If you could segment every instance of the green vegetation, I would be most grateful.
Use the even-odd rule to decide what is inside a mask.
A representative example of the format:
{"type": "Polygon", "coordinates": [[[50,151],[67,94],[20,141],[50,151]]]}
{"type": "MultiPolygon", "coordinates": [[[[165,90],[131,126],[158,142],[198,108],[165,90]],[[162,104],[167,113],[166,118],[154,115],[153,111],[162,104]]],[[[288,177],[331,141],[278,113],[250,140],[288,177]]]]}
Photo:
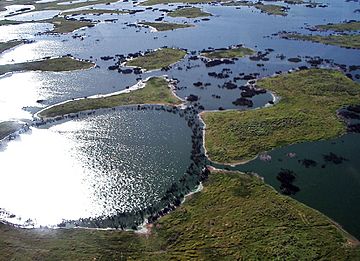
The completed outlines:
{"type": "Polygon", "coordinates": [[[193,195],[184,204],[168,215],[162,218],[155,224],[151,234],[145,235],[139,235],[129,232],[110,230],[64,229],[51,230],[47,229],[20,229],[0,224],[0,254],[6,260],[23,258],[47,260],[120,260],[124,259],[151,260],[229,260],[353,260],[360,258],[360,252],[359,247],[352,245],[350,240],[344,232],[340,230],[322,214],[288,197],[282,196],[257,177],[236,172],[212,172],[202,191],[193,195]]]}
{"type": "Polygon", "coordinates": [[[117,2],[119,0],[89,0],[82,2],[78,3],[64,4],[59,5],[58,3],[62,3],[69,2],[69,0],[59,0],[54,2],[42,3],[37,3],[36,4],[37,0],[13,0],[10,2],[4,1],[0,1],[0,10],[6,6],[11,5],[31,5],[35,6],[35,10],[27,10],[22,12],[16,13],[12,15],[8,15],[8,17],[22,13],[27,13],[36,11],[49,10],[66,10],[79,8],[84,7],[86,7],[98,4],[105,4],[117,2]]]}
{"type": "Polygon", "coordinates": [[[106,4],[111,3],[118,2],[118,0],[89,0],[82,2],[69,4],[63,5],[58,5],[58,3],[66,2],[70,2],[67,0],[60,0],[55,2],[41,3],[34,4],[35,8],[36,11],[43,10],[66,10],[95,5],[100,4],[106,4]]]}
{"type": "Polygon", "coordinates": [[[5,42],[0,42],[0,53],[1,53],[7,50],[15,47],[23,43],[23,41],[21,40],[15,40],[11,41],[5,42]]]}
{"type": "MultiPolygon", "coordinates": [[[[62,17],[57,16],[51,19],[41,20],[35,22],[31,21],[18,21],[4,20],[0,21],[0,26],[5,25],[14,25],[28,23],[50,23],[54,25],[54,29],[50,32],[59,33],[69,33],[81,28],[86,27],[90,27],[96,25],[96,23],[94,22],[85,21],[71,20],[66,19],[62,17]]],[[[74,11],[70,13],[76,13],[80,11],[74,11]]]]}
{"type": "Polygon", "coordinates": [[[54,29],[50,32],[59,33],[69,33],[84,27],[87,27],[94,26],[96,23],[86,21],[68,20],[62,17],[55,17],[53,18],[48,20],[44,20],[41,22],[48,22],[54,25],[54,29]]]}
{"type": "Polygon", "coordinates": [[[222,4],[225,6],[241,6],[254,7],[262,12],[266,13],[270,15],[278,15],[285,16],[287,15],[286,10],[287,12],[287,8],[284,6],[277,5],[271,4],[266,4],[268,5],[263,4],[260,2],[255,3],[250,1],[238,1],[234,2],[229,2],[222,4]]]}
{"type": "Polygon", "coordinates": [[[52,71],[56,72],[77,70],[84,69],[88,69],[94,66],[94,64],[90,62],[82,61],[77,60],[69,57],[62,57],[60,58],[56,58],[48,59],[37,61],[21,63],[12,64],[0,65],[0,75],[10,72],[19,71],[52,71]]]}
{"type": "MultiPolygon", "coordinates": [[[[284,0],[285,3],[290,4],[302,4],[306,2],[302,0],[301,0],[284,0]]],[[[309,3],[311,3],[310,1],[309,3]]]]}
{"type": "Polygon", "coordinates": [[[272,148],[305,141],[313,141],[335,137],[345,132],[345,127],[342,121],[336,116],[336,110],[343,106],[360,102],[360,85],[346,77],[339,71],[320,69],[311,69],[259,80],[258,86],[274,92],[281,97],[280,102],[273,106],[257,110],[243,111],[208,112],[201,115],[206,124],[206,135],[205,144],[210,158],[215,161],[222,162],[236,162],[252,158],[261,152],[271,150],[272,148]]]}
{"type": "Polygon", "coordinates": [[[85,9],[87,10],[82,10],[66,11],[61,13],[61,15],[69,16],[82,15],[92,14],[93,15],[110,14],[126,14],[129,12],[120,10],[101,9],[85,9]]]}
{"type": "Polygon", "coordinates": [[[20,129],[20,128],[24,125],[19,123],[11,121],[8,121],[4,122],[0,122],[0,140],[11,134],[20,129]]]}
{"type": "Polygon", "coordinates": [[[173,17],[179,17],[194,18],[211,16],[211,14],[206,12],[204,12],[199,8],[193,7],[189,7],[191,8],[184,8],[178,9],[169,13],[168,16],[173,17]]]}
{"type": "Polygon", "coordinates": [[[202,53],[200,54],[203,56],[210,59],[215,59],[234,58],[241,58],[248,55],[252,55],[254,52],[253,50],[248,48],[242,47],[237,47],[226,50],[219,50],[210,52],[202,53]]]}
{"type": "Polygon", "coordinates": [[[24,23],[23,21],[19,21],[7,20],[0,20],[0,26],[7,25],[16,25],[24,23]]]}
{"type": "Polygon", "coordinates": [[[147,0],[141,3],[141,5],[145,6],[149,6],[159,4],[163,4],[180,3],[196,4],[199,3],[210,3],[215,1],[213,0],[147,0]]]}
{"type": "Polygon", "coordinates": [[[321,30],[330,30],[339,32],[350,31],[359,31],[360,29],[360,21],[351,21],[353,22],[339,23],[335,24],[319,25],[315,26],[316,29],[321,30]]]}
{"type": "Polygon", "coordinates": [[[265,4],[258,3],[253,6],[258,9],[262,12],[266,13],[270,15],[278,15],[285,16],[287,15],[286,10],[287,12],[287,8],[283,6],[276,5],[270,4],[265,5],[265,4]]]}
{"type": "Polygon", "coordinates": [[[163,31],[174,30],[178,29],[185,28],[193,27],[193,25],[189,24],[168,23],[166,22],[141,22],[140,24],[147,26],[153,27],[154,28],[158,31],[163,31]]]}
{"type": "Polygon", "coordinates": [[[40,112],[39,117],[45,118],[54,117],[87,110],[91,110],[103,108],[110,108],[125,105],[148,104],[160,104],[177,105],[182,102],[172,93],[166,80],[160,77],[153,77],[146,82],[146,86],[144,88],[126,93],[97,98],[89,98],[71,101],[45,109],[44,111],[40,112]]]}
{"type": "Polygon", "coordinates": [[[137,57],[131,60],[126,63],[126,66],[131,66],[140,67],[147,70],[151,70],[160,69],[171,65],[183,59],[186,54],[186,52],[182,50],[178,49],[168,48],[162,48],[157,50],[144,55],[144,56],[137,57]]]}
{"type": "Polygon", "coordinates": [[[291,34],[284,34],[281,38],[287,39],[300,40],[316,42],[326,44],[338,46],[348,48],[360,49],[360,35],[333,35],[327,36],[313,35],[291,34]]]}

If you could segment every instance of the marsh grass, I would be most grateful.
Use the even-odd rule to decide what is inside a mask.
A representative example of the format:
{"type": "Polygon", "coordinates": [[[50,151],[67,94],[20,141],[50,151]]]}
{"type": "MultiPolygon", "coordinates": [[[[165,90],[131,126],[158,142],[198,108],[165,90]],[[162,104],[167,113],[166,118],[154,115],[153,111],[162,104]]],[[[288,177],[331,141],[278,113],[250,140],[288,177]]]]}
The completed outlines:
{"type": "Polygon", "coordinates": [[[125,105],[148,104],[158,104],[177,105],[181,103],[181,102],[172,92],[166,80],[160,77],[153,77],[148,80],[144,88],[126,93],[97,98],[89,98],[71,101],[48,108],[41,112],[39,116],[47,118],[50,117],[54,117],[87,110],[91,110],[103,108],[110,108],[125,105]]]}
{"type": "Polygon", "coordinates": [[[126,63],[126,66],[129,66],[140,67],[147,70],[154,70],[163,68],[175,63],[179,61],[185,57],[186,53],[185,51],[179,49],[167,48],[162,48],[146,54],[142,56],[137,57],[131,60],[126,63]]]}
{"type": "Polygon", "coordinates": [[[274,106],[256,110],[242,111],[207,112],[201,115],[206,124],[205,144],[209,157],[214,161],[230,163],[250,159],[262,152],[278,147],[300,142],[333,138],[345,132],[345,124],[336,116],[336,111],[343,106],[360,102],[360,85],[351,80],[338,71],[322,69],[311,69],[259,80],[258,86],[274,92],[281,97],[280,102],[274,106]]]}

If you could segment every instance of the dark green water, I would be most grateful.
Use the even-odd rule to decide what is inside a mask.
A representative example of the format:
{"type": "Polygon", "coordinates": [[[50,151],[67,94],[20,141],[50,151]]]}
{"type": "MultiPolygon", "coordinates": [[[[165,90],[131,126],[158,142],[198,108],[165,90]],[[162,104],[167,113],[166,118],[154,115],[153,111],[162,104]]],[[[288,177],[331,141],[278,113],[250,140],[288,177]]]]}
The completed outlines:
{"type": "Polygon", "coordinates": [[[268,153],[271,157],[271,161],[265,161],[257,159],[246,164],[229,168],[233,170],[248,171],[256,172],[266,180],[264,181],[280,191],[280,182],[275,178],[282,169],[288,169],[296,172],[296,178],[294,184],[301,190],[292,197],[307,205],[320,211],[339,223],[344,229],[359,239],[360,237],[360,225],[358,217],[360,216],[360,134],[348,134],[333,140],[297,144],[280,148],[268,153]],[[338,164],[324,161],[324,155],[329,155],[331,152],[346,159],[342,163],[338,164]],[[316,162],[316,166],[305,167],[299,160],[310,159],[316,162]],[[296,153],[296,156],[292,158],[287,155],[289,153],[296,153]]]}

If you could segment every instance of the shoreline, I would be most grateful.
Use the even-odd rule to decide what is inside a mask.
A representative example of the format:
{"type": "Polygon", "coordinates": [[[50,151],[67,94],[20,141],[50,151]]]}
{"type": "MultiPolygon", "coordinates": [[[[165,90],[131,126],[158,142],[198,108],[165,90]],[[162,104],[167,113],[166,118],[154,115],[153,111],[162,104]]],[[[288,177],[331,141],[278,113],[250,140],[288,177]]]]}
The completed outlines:
{"type": "MultiPolygon", "coordinates": [[[[82,100],[91,99],[104,98],[133,92],[134,91],[145,88],[147,81],[154,77],[149,75],[145,80],[141,80],[130,87],[116,92],[105,94],[97,94],[90,96],[86,97],[82,97],[68,100],[48,106],[42,109],[34,114],[34,118],[38,120],[48,120],[55,119],[58,117],[64,117],[74,115],[81,113],[91,112],[103,109],[109,109],[126,106],[147,105],[170,105],[165,103],[148,103],[136,104],[120,105],[109,108],[100,108],[94,109],[82,110],[75,112],[62,115],[59,115],[51,117],[44,117],[40,116],[41,113],[49,109],[71,102],[82,100]]],[[[172,95],[180,101],[181,103],[172,106],[182,106],[186,101],[178,96],[176,95],[174,85],[167,75],[157,76],[156,77],[162,78],[167,82],[170,89],[172,95]]]]}

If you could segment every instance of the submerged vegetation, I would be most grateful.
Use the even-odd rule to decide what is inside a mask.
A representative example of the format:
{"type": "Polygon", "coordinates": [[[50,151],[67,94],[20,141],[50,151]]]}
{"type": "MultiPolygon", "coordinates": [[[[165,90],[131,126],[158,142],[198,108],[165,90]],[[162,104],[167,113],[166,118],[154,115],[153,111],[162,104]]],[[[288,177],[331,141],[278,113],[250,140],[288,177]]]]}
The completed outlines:
{"type": "Polygon", "coordinates": [[[313,260],[317,259],[340,260],[354,260],[360,257],[359,247],[352,245],[356,241],[351,241],[347,234],[341,230],[322,214],[290,198],[281,195],[264,183],[261,179],[254,176],[235,172],[221,172],[213,171],[205,183],[202,191],[193,195],[181,206],[155,223],[149,234],[143,235],[132,232],[113,230],[65,229],[52,230],[46,229],[24,229],[14,228],[4,224],[0,224],[0,245],[2,256],[6,259],[26,257],[33,259],[40,258],[46,260],[60,259],[65,260],[94,259],[128,259],[157,260],[161,258],[165,260],[181,258],[185,260],[193,259],[198,260],[221,259],[225,256],[229,259],[290,260],[313,260]]]}
{"type": "Polygon", "coordinates": [[[77,70],[93,68],[94,64],[90,62],[77,60],[70,57],[61,57],[59,58],[54,58],[37,61],[18,63],[12,64],[0,65],[0,75],[11,72],[20,71],[52,71],[56,72],[77,70]]]}
{"type": "Polygon", "coordinates": [[[166,23],[168,22],[142,22],[139,24],[155,28],[158,31],[166,31],[179,29],[184,28],[194,27],[193,25],[189,24],[168,23],[166,23]]]}
{"type": "Polygon", "coordinates": [[[13,48],[25,42],[22,40],[14,40],[12,41],[4,42],[0,42],[0,54],[5,51],[9,49],[13,48]]]}
{"type": "Polygon", "coordinates": [[[312,141],[331,138],[345,132],[345,126],[335,113],[343,106],[360,102],[360,85],[354,82],[338,71],[322,69],[310,69],[263,79],[257,82],[258,86],[274,92],[281,97],[279,104],[258,110],[242,111],[206,112],[202,116],[206,124],[205,144],[210,158],[215,161],[224,162],[236,162],[252,158],[261,152],[277,147],[304,141],[312,141]]]}
{"type": "Polygon", "coordinates": [[[88,98],[76,100],[53,106],[41,112],[39,116],[43,118],[55,117],[87,110],[91,110],[103,108],[110,108],[125,105],[148,104],[162,104],[177,105],[181,103],[181,102],[172,92],[167,81],[163,78],[159,77],[153,77],[148,80],[144,88],[126,93],[103,97],[95,98],[88,98]]]}
{"type": "Polygon", "coordinates": [[[360,49],[360,35],[331,35],[327,36],[315,35],[290,34],[284,34],[281,38],[288,39],[299,40],[310,41],[325,44],[333,45],[347,48],[351,48],[360,49]]]}
{"type": "Polygon", "coordinates": [[[227,59],[234,58],[241,58],[245,56],[254,54],[254,52],[252,49],[240,46],[238,47],[230,48],[226,50],[218,50],[207,52],[205,52],[201,53],[201,55],[207,58],[212,59],[222,59],[229,58],[227,59]]]}
{"type": "Polygon", "coordinates": [[[170,65],[175,63],[183,59],[186,54],[186,52],[182,50],[178,49],[170,48],[162,48],[146,54],[142,56],[137,57],[131,60],[126,63],[126,66],[129,66],[140,67],[146,70],[154,70],[159,69],[170,66],[170,65]]]}
{"type": "Polygon", "coordinates": [[[190,7],[188,8],[184,8],[178,9],[169,13],[168,16],[173,17],[177,17],[194,18],[211,16],[211,14],[206,12],[203,12],[200,8],[194,7],[190,7]]]}

